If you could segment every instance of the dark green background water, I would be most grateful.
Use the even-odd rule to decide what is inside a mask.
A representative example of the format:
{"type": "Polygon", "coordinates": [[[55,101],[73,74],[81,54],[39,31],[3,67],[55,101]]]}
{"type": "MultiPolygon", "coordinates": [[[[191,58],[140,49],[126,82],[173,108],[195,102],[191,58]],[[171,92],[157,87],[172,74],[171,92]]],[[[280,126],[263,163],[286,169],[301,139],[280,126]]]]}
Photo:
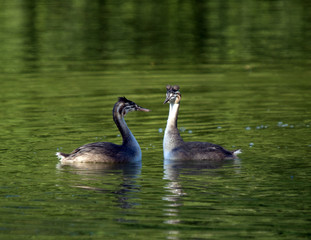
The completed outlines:
{"type": "Polygon", "coordinates": [[[250,239],[310,239],[311,228],[311,138],[310,134],[311,116],[311,3],[307,1],[168,1],[38,1],[0,1],[0,239],[250,239]],[[141,166],[116,167],[94,164],[77,167],[61,168],[54,154],[59,150],[68,152],[85,143],[100,141],[122,142],[112,119],[111,109],[119,96],[124,96],[153,111],[148,113],[135,112],[125,118],[141,146],[143,157],[141,166]],[[178,128],[186,141],[210,141],[231,149],[242,148],[241,160],[227,162],[220,166],[185,165],[163,161],[162,142],[169,106],[163,104],[166,84],[180,84],[182,97],[178,128]]]}

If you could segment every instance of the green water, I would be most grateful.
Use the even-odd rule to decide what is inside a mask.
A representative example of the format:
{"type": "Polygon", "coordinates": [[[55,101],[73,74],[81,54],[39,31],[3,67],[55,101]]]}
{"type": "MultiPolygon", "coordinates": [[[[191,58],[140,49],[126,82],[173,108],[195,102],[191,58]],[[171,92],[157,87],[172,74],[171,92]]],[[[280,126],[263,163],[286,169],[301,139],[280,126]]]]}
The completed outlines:
{"type": "Polygon", "coordinates": [[[152,3],[141,1],[12,1],[0,1],[0,173],[0,239],[250,239],[309,239],[311,235],[311,180],[311,91],[310,2],[306,1],[156,1],[152,3]],[[126,121],[142,148],[142,163],[135,166],[114,166],[95,164],[61,168],[55,155],[56,151],[68,152],[86,143],[101,141],[121,143],[121,138],[112,118],[112,108],[118,96],[123,96],[152,111],[147,113],[137,112],[126,115],[126,121]],[[231,149],[241,148],[243,152],[239,160],[226,162],[222,165],[206,164],[185,164],[177,162],[163,162],[162,142],[169,106],[163,104],[167,84],[180,84],[182,97],[178,126],[185,141],[209,141],[231,149]]]}

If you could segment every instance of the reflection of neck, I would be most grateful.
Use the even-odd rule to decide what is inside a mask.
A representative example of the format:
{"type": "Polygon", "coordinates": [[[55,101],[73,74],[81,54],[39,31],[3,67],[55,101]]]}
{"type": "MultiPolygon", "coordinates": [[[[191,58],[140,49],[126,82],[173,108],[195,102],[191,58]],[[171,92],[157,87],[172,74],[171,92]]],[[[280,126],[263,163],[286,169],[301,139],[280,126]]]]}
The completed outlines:
{"type": "Polygon", "coordinates": [[[120,132],[122,136],[123,141],[123,145],[135,145],[133,146],[139,147],[139,145],[134,136],[128,127],[125,121],[122,113],[123,111],[124,105],[123,105],[116,103],[114,108],[113,111],[113,119],[120,132]]]}

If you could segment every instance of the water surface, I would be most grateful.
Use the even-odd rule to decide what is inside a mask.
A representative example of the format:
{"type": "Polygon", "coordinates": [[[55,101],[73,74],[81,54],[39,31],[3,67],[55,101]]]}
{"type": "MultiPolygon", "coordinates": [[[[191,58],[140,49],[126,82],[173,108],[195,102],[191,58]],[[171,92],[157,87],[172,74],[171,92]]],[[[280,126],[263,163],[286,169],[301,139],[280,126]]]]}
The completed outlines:
{"type": "Polygon", "coordinates": [[[0,209],[0,239],[38,238],[43,239],[185,239],[310,239],[311,173],[310,154],[311,146],[310,127],[311,123],[310,18],[310,4],[306,1],[293,2],[275,1],[244,1],[242,5],[233,1],[179,2],[172,1],[152,3],[112,1],[88,3],[84,1],[63,2],[3,1],[0,13],[0,94],[0,138],[1,142],[0,209]],[[137,112],[126,115],[126,122],[142,147],[142,164],[116,166],[96,164],[60,167],[55,151],[69,152],[85,143],[104,141],[121,143],[121,138],[112,118],[112,108],[118,96],[123,96],[152,111],[147,113],[137,112]],[[169,105],[163,105],[167,84],[179,84],[182,97],[178,126],[185,141],[210,141],[231,150],[241,148],[243,152],[238,160],[225,162],[221,164],[207,163],[188,164],[163,160],[162,143],[169,105]]]}

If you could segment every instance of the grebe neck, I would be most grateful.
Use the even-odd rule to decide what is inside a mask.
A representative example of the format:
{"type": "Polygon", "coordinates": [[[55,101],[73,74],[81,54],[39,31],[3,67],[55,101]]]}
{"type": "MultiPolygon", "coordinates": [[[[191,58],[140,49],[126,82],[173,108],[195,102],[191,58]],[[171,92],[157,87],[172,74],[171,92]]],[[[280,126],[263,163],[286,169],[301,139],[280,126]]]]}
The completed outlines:
{"type": "Polygon", "coordinates": [[[132,133],[128,127],[122,114],[122,106],[115,106],[113,110],[113,119],[115,123],[121,134],[123,141],[122,145],[124,146],[125,145],[129,146],[130,145],[140,149],[139,145],[137,141],[132,133]]]}
{"type": "Polygon", "coordinates": [[[170,103],[168,120],[167,119],[167,124],[166,129],[173,129],[173,128],[177,129],[177,125],[178,115],[180,103],[170,103]]]}
{"type": "Polygon", "coordinates": [[[178,113],[180,104],[178,103],[170,103],[170,105],[169,114],[165,131],[164,136],[163,146],[164,148],[164,157],[169,159],[168,155],[171,150],[178,146],[183,144],[184,143],[182,137],[181,137],[179,132],[177,126],[178,113]]]}

